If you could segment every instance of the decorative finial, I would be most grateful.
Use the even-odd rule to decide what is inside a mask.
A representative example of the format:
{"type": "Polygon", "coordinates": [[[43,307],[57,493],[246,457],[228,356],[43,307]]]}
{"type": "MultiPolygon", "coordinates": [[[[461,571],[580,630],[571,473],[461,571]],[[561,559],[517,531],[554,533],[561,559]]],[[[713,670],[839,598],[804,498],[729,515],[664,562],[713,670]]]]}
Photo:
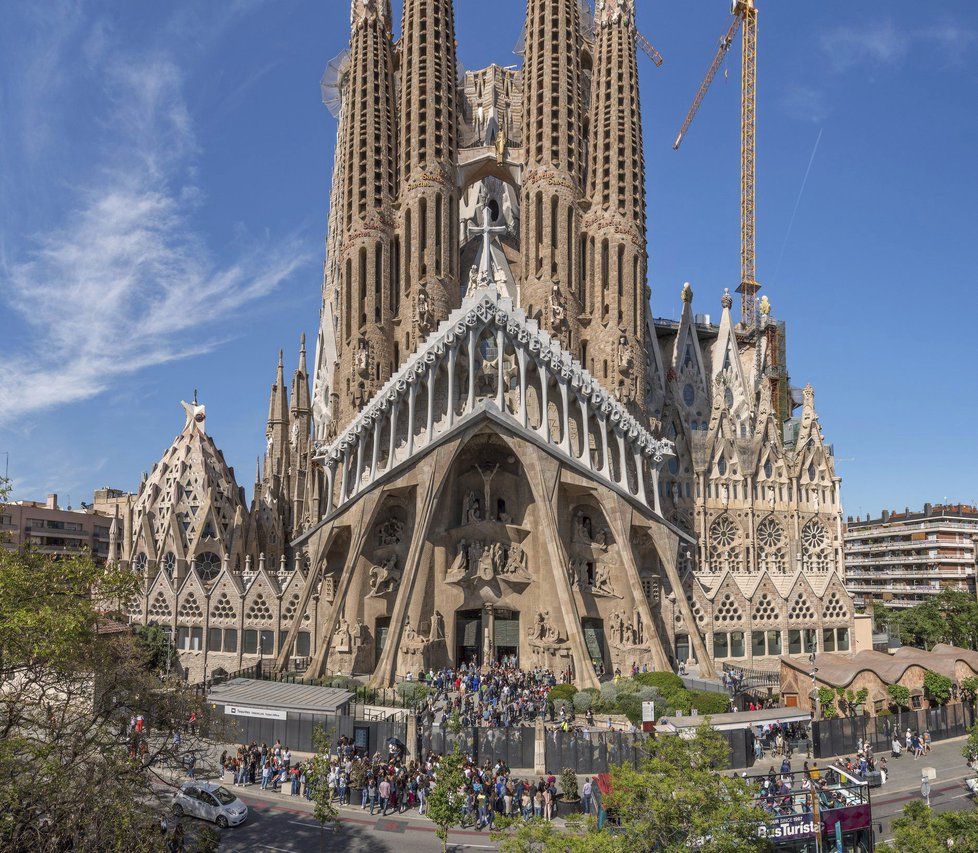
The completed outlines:
{"type": "Polygon", "coordinates": [[[771,311],[771,305],[766,295],[762,295],[760,302],[760,313],[766,317],[770,315],[771,311]]]}
{"type": "Polygon", "coordinates": [[[733,300],[729,292],[729,288],[724,288],[724,292],[721,298],[721,305],[724,310],[732,308],[733,300]]]}
{"type": "Polygon", "coordinates": [[[194,405],[198,405],[198,390],[195,386],[194,391],[193,401],[194,405]]]}
{"type": "Polygon", "coordinates": [[[282,368],[284,364],[283,357],[283,350],[281,349],[279,350],[278,367],[282,368]]]}
{"type": "Polygon", "coordinates": [[[681,296],[683,303],[691,303],[693,298],[693,291],[691,286],[689,282],[685,282],[682,289],[681,296]]]}

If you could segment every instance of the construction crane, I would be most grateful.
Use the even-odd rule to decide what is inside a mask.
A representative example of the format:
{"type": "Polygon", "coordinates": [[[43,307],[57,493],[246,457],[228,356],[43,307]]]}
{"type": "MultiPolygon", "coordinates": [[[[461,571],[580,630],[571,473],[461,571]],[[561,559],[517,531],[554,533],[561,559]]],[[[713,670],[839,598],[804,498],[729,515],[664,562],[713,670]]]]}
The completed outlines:
{"type": "Polygon", "coordinates": [[[756,295],[760,287],[756,279],[755,198],[756,152],[755,144],[756,130],[756,83],[757,11],[754,0],[733,0],[732,12],[733,18],[725,34],[720,40],[714,59],[692,103],[674,143],[674,150],[679,148],[696,114],[740,27],[742,38],[741,113],[741,281],[737,291],[742,296],[741,321],[745,326],[757,324],[757,304],[756,295]]]}
{"type": "Polygon", "coordinates": [[[636,42],[639,48],[642,49],[657,67],[663,65],[663,57],[645,36],[641,32],[636,29],[636,42]]]}

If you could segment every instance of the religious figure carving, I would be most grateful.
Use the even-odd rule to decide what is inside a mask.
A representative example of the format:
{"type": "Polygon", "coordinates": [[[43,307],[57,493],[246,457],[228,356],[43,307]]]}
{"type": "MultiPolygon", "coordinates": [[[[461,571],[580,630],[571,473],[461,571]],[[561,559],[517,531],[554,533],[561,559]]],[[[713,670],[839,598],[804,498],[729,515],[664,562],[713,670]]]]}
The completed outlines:
{"type": "Polygon", "coordinates": [[[630,375],[634,368],[634,352],[629,342],[627,333],[623,325],[619,330],[619,335],[617,347],[617,352],[618,370],[623,375],[630,375]]]}
{"type": "Polygon", "coordinates": [[[621,598],[615,591],[612,585],[610,567],[604,564],[599,563],[595,566],[593,582],[591,586],[591,591],[593,595],[621,598]]]}
{"type": "Polygon", "coordinates": [[[446,576],[446,582],[452,583],[462,580],[468,572],[468,544],[467,540],[463,539],[458,542],[458,552],[446,576]]]}
{"type": "Polygon", "coordinates": [[[644,627],[641,616],[638,610],[633,610],[631,620],[627,619],[618,611],[612,613],[609,637],[609,643],[612,647],[620,650],[642,648],[647,647],[644,627]]]}
{"type": "Polygon", "coordinates": [[[362,378],[368,378],[370,374],[370,354],[369,343],[362,335],[358,340],[357,349],[354,355],[354,365],[357,372],[362,378]]]}
{"type": "Polygon", "coordinates": [[[421,335],[427,335],[434,327],[434,315],[431,309],[430,301],[426,286],[422,283],[419,287],[416,305],[416,323],[418,330],[421,335]]]}
{"type": "Polygon", "coordinates": [[[603,551],[607,551],[608,543],[608,532],[604,527],[595,531],[590,517],[586,515],[582,509],[577,509],[574,514],[572,525],[572,540],[579,543],[593,546],[603,551]]]}
{"type": "Polygon", "coordinates": [[[445,639],[444,626],[444,621],[440,612],[436,610],[432,615],[429,636],[429,643],[445,639]]]}
{"type": "Polygon", "coordinates": [[[550,328],[552,332],[558,339],[563,347],[567,348],[569,341],[569,327],[567,321],[566,301],[559,284],[555,282],[552,286],[548,301],[550,328]]]}
{"type": "Polygon", "coordinates": [[[370,590],[367,597],[378,597],[389,593],[395,590],[402,574],[397,565],[398,559],[396,555],[391,555],[380,565],[372,566],[369,573],[370,583],[370,590]]]}
{"type": "Polygon", "coordinates": [[[504,574],[515,574],[528,575],[526,554],[522,546],[515,544],[509,548],[504,569],[504,574]]]}
{"type": "Polygon", "coordinates": [[[551,644],[560,642],[559,634],[551,619],[550,610],[541,610],[536,613],[535,621],[529,628],[529,640],[545,644],[551,644]]]}
{"type": "Polygon", "coordinates": [[[344,616],[340,616],[335,633],[335,647],[337,652],[349,653],[352,647],[351,642],[351,636],[348,623],[344,616]]]}
{"type": "Polygon", "coordinates": [[[580,558],[572,558],[569,563],[568,568],[568,579],[572,587],[575,587],[582,590],[587,586],[587,560],[580,558]]]}
{"type": "Polygon", "coordinates": [[[501,125],[497,132],[495,140],[496,163],[501,165],[504,161],[507,147],[507,137],[504,129],[501,125]]]}
{"type": "Polygon", "coordinates": [[[397,545],[402,541],[404,526],[400,520],[392,516],[387,519],[378,526],[376,534],[377,545],[382,547],[397,545]]]}
{"type": "Polygon", "coordinates": [[[482,521],[483,518],[480,498],[475,491],[470,490],[466,496],[463,508],[463,524],[470,524],[482,521]]]}
{"type": "Polygon", "coordinates": [[[355,653],[360,647],[362,647],[366,640],[366,630],[362,620],[358,617],[354,626],[351,630],[352,638],[352,647],[355,653]]]}

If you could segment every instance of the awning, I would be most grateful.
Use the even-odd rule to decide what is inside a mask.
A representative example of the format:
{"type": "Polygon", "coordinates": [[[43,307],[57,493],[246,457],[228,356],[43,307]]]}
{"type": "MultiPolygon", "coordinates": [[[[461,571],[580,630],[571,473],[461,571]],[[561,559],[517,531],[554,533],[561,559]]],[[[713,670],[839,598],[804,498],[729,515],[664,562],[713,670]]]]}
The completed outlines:
{"type": "Polygon", "coordinates": [[[345,689],[254,679],[236,678],[210,688],[206,700],[212,704],[239,706],[287,711],[300,711],[327,714],[337,714],[353,697],[353,693],[345,689]]]}
{"type": "MultiPolygon", "coordinates": [[[[810,722],[812,718],[811,713],[794,708],[772,708],[768,709],[711,715],[709,721],[712,728],[721,731],[752,728],[777,723],[810,722]]],[[[674,731],[687,730],[697,728],[707,720],[707,716],[693,716],[671,717],[661,719],[658,728],[674,731]]]]}

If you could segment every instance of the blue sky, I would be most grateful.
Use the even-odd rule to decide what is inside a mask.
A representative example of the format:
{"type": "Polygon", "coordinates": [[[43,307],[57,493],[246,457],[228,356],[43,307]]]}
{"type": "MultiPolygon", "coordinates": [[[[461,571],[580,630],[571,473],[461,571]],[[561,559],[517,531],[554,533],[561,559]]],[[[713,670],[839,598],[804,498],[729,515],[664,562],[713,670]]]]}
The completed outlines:
{"type": "MultiPolygon", "coordinates": [[[[348,39],[348,6],[340,0],[175,0],[171,3],[5,0],[0,46],[0,474],[8,451],[16,498],[36,498],[55,490],[76,505],[103,484],[133,490],[183,424],[179,401],[199,388],[215,438],[250,489],[278,348],[294,368],[299,332],[316,333],[335,122],[320,103],[319,77],[348,39]]],[[[835,445],[850,515],[935,500],[978,500],[976,298],[978,165],[978,7],[970,0],[946,0],[921,14],[919,2],[787,4],[761,1],[759,58],[758,273],[777,315],[789,323],[789,362],[794,385],[813,384],[826,438],[835,445]]],[[[692,281],[699,312],[717,313],[723,287],[735,288],[739,271],[739,51],[732,51],[679,154],[670,145],[728,19],[728,0],[639,0],[639,26],[666,58],[662,69],[641,60],[649,200],[652,304],[657,316],[677,316],[682,282],[692,281]]],[[[468,68],[511,63],[524,16],[522,0],[456,0],[460,60],[468,68]]]]}

